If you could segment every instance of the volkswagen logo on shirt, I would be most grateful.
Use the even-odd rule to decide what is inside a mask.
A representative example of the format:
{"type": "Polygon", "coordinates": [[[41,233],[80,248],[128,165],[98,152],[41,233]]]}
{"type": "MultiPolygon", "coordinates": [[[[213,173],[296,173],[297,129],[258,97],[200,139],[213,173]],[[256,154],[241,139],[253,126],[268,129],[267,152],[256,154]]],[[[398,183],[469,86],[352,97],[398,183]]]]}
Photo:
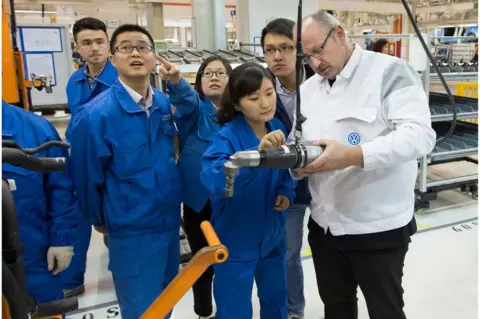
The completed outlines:
{"type": "Polygon", "coordinates": [[[361,139],[360,140],[360,135],[357,133],[350,133],[348,137],[348,141],[350,145],[357,145],[359,144],[361,139]]]}

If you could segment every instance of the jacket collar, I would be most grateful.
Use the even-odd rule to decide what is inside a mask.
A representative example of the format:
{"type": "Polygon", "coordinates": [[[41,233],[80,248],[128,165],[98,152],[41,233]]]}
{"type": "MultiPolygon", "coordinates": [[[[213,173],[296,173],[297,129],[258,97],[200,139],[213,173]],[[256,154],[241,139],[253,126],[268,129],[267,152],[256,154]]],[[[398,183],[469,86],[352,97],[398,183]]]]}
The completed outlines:
{"type": "MultiPolygon", "coordinates": [[[[351,56],[347,63],[339,74],[336,79],[338,82],[339,78],[341,78],[346,80],[350,78],[360,61],[361,57],[363,53],[363,49],[358,45],[354,43],[354,48],[351,56]]],[[[321,76],[321,75],[317,74],[318,78],[319,87],[326,87],[328,91],[330,87],[330,86],[327,81],[327,78],[321,76]]]]}
{"type": "Polygon", "coordinates": [[[354,48],[351,56],[349,60],[343,69],[340,73],[340,76],[346,79],[350,78],[359,62],[363,52],[363,49],[358,45],[354,44],[354,48]]]}
{"type": "MultiPolygon", "coordinates": [[[[116,69],[110,60],[108,60],[104,68],[98,77],[97,80],[105,85],[109,86],[117,79],[118,75],[118,73],[116,69]]],[[[77,77],[74,81],[86,81],[87,79],[86,69],[86,65],[84,65],[77,71],[78,73],[77,77]]]]}
{"type": "MultiPolygon", "coordinates": [[[[241,145],[244,150],[250,149],[254,148],[258,146],[260,141],[255,134],[242,114],[239,112],[232,122],[233,130],[237,135],[239,139],[241,145]]],[[[269,133],[275,129],[272,124],[272,120],[266,123],[269,133]]]]}
{"type": "Polygon", "coordinates": [[[118,78],[118,80],[122,85],[135,102],[137,104],[138,104],[144,99],[147,108],[151,106],[153,103],[153,94],[154,96],[153,90],[151,86],[149,86],[148,93],[148,95],[146,99],[142,98],[144,97],[128,86],[118,78]]]}
{"type": "Polygon", "coordinates": [[[216,116],[216,107],[213,102],[208,99],[206,99],[204,100],[208,103],[208,107],[205,108],[206,113],[211,117],[212,116],[216,116]]]}
{"type": "MultiPolygon", "coordinates": [[[[111,86],[111,90],[112,90],[119,103],[124,110],[129,113],[133,113],[144,112],[144,109],[140,107],[137,103],[122,84],[118,78],[117,78],[111,86]]],[[[152,94],[152,100],[151,113],[158,108],[162,108],[163,105],[158,93],[157,95],[150,86],[150,90],[152,94]]]]}

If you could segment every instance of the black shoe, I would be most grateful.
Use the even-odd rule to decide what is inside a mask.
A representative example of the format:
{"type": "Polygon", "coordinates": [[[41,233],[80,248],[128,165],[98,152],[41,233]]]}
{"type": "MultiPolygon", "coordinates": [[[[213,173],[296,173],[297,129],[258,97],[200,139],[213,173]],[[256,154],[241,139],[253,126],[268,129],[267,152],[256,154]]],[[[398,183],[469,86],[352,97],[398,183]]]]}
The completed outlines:
{"type": "Polygon", "coordinates": [[[64,294],[64,298],[68,298],[72,297],[77,296],[84,293],[85,291],[85,287],[83,284],[73,289],[65,289],[63,290],[64,294]]]}

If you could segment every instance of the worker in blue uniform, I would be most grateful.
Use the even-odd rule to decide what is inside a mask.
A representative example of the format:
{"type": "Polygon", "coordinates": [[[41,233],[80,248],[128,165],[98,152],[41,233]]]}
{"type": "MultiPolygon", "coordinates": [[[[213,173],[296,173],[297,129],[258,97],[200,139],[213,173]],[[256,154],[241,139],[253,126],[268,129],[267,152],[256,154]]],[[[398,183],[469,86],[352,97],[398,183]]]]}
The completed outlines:
{"type": "Polygon", "coordinates": [[[217,307],[216,319],[241,319],[252,318],[252,310],[251,299],[254,280],[257,286],[260,302],[262,319],[288,319],[285,253],[285,235],[287,211],[294,198],[296,185],[287,170],[260,168],[241,168],[235,182],[235,192],[233,197],[224,197],[226,178],[223,164],[237,151],[276,147],[285,143],[287,133],[283,124],[274,117],[276,106],[276,97],[273,79],[266,69],[255,63],[244,63],[233,70],[230,76],[227,88],[224,93],[221,106],[216,115],[223,126],[204,154],[202,162],[203,168],[201,175],[202,182],[212,195],[212,224],[218,235],[220,240],[229,250],[229,258],[225,263],[215,266],[214,295],[217,307]]]}
{"type": "MultiPolygon", "coordinates": [[[[183,226],[192,254],[196,254],[199,250],[208,245],[200,226],[203,221],[211,219],[211,208],[208,191],[200,181],[200,175],[202,168],[201,162],[203,153],[219,129],[216,114],[216,109],[220,104],[221,97],[228,81],[228,77],[232,70],[228,61],[218,56],[211,56],[204,60],[198,69],[194,89],[188,81],[182,77],[178,68],[159,56],[161,64],[159,71],[161,78],[167,81],[167,93],[171,103],[175,108],[174,118],[179,131],[179,157],[177,165],[182,180],[183,226]]],[[[200,277],[192,287],[194,298],[194,310],[200,319],[207,319],[212,317],[213,311],[212,292],[213,268],[209,267],[200,277]]]]}
{"type": "MultiPolygon", "coordinates": [[[[66,172],[51,172],[45,173],[33,171],[7,164],[2,164],[2,177],[11,180],[12,191],[18,216],[20,237],[24,248],[23,252],[28,293],[40,302],[45,302],[63,299],[62,282],[58,274],[69,266],[74,252],[73,245],[75,238],[75,233],[79,219],[76,213],[77,200],[74,194],[73,183],[66,172]]],[[[2,140],[9,140],[17,142],[23,148],[34,148],[50,141],[62,141],[54,127],[46,119],[15,106],[10,105],[2,100],[2,140]]],[[[58,147],[54,147],[35,154],[40,157],[68,157],[68,150],[58,147]]]]}
{"type": "Polygon", "coordinates": [[[73,173],[76,190],[82,210],[94,226],[106,228],[109,240],[109,269],[112,273],[115,289],[123,319],[138,319],[178,273],[180,254],[180,220],[181,184],[174,156],[174,136],[177,131],[174,123],[169,100],[162,92],[153,89],[149,84],[150,74],[155,70],[156,58],[153,39],[145,29],[137,25],[124,24],[114,31],[111,40],[112,61],[117,69],[119,77],[108,89],[86,104],[71,128],[71,158],[75,169],[73,173]]]}
{"type": "MultiPolygon", "coordinates": [[[[75,49],[86,63],[72,75],[67,83],[66,89],[68,106],[71,113],[71,117],[66,132],[66,140],[71,143],[70,132],[70,128],[77,115],[81,110],[82,106],[99,94],[109,88],[118,76],[116,69],[109,60],[109,52],[108,37],[105,23],[95,18],[87,17],[79,20],[74,24],[72,30],[75,43],[75,49]]],[[[84,277],[86,269],[87,257],[87,253],[91,238],[92,225],[87,219],[83,218],[84,214],[79,210],[80,221],[75,244],[75,254],[72,260],[71,266],[61,274],[65,296],[69,297],[84,293],[84,277]]],[[[72,169],[76,169],[74,166],[68,166],[72,169]]]]}

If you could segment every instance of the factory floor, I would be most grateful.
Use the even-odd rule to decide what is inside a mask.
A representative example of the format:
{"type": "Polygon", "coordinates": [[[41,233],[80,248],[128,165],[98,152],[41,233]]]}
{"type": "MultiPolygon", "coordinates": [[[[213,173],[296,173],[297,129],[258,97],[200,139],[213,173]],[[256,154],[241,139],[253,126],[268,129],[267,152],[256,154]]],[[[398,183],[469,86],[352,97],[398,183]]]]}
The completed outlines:
{"type": "MultiPolygon", "coordinates": [[[[431,202],[431,208],[416,215],[419,232],[413,236],[410,248],[406,257],[403,282],[405,291],[405,311],[408,319],[448,319],[452,318],[471,319],[478,318],[478,210],[478,201],[456,189],[439,193],[439,198],[431,202]]],[[[120,318],[118,307],[110,273],[107,269],[108,263],[108,254],[101,235],[94,230],[89,251],[86,278],[86,293],[79,298],[79,309],[67,315],[67,319],[120,318]]],[[[319,319],[324,317],[324,311],[317,290],[313,265],[308,245],[306,229],[304,236],[303,259],[306,304],[305,319],[319,319]]],[[[478,170],[477,165],[465,162],[438,165],[429,169],[428,179],[436,179],[474,173],[478,170]]],[[[193,296],[190,290],[176,306],[171,319],[196,319],[193,309],[193,296]]],[[[368,318],[368,312],[361,292],[359,289],[359,318],[368,318]]],[[[52,119],[60,134],[64,135],[65,121],[60,116],[52,119]]],[[[252,301],[254,312],[254,318],[259,318],[259,303],[254,290],[252,301]]]]}

